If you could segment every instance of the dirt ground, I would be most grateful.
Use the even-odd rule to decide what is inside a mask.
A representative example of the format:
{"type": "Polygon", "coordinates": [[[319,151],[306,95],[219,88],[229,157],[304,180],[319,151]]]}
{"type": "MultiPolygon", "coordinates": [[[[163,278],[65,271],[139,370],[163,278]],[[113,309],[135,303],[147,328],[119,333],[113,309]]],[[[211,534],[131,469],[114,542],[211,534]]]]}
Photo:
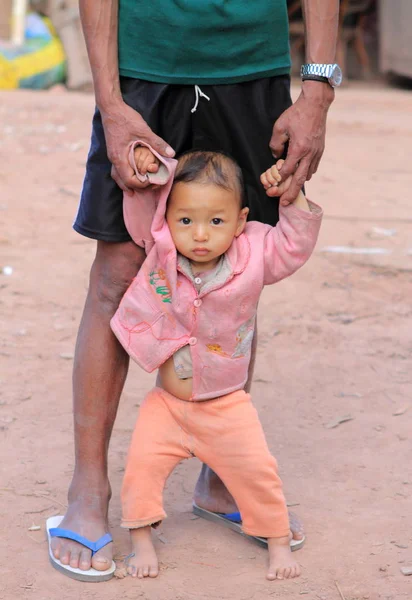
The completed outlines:
{"type": "MultiPolygon", "coordinates": [[[[291,600],[411,600],[412,578],[402,574],[401,567],[412,566],[412,374],[412,241],[410,144],[412,140],[411,92],[381,88],[352,86],[338,92],[329,120],[327,149],[319,172],[308,186],[308,195],[325,207],[325,218],[317,249],[308,264],[291,279],[266,289],[259,310],[260,343],[253,393],[272,450],[278,459],[289,503],[305,522],[308,543],[298,555],[304,574],[292,582],[267,582],[264,577],[266,552],[228,530],[193,517],[190,500],[200,465],[195,459],[180,466],[169,480],[165,496],[168,517],[156,542],[162,567],[159,579],[140,582],[128,578],[95,585],[72,581],[53,570],[48,561],[45,518],[65,511],[66,493],[73,467],[71,374],[74,345],[95,244],[73,232],[70,226],[76,211],[88,147],[93,97],[56,91],[0,93],[0,267],[12,266],[12,275],[0,274],[1,347],[0,406],[1,468],[0,501],[1,559],[0,599],[127,599],[174,600],[287,598],[291,600]],[[330,246],[377,249],[378,254],[329,252],[330,246]]],[[[127,534],[119,528],[120,513],[119,492],[126,453],[139,401],[154,380],[133,364],[122,400],[110,448],[110,471],[114,495],[109,514],[117,558],[129,552],[127,534]]]]}

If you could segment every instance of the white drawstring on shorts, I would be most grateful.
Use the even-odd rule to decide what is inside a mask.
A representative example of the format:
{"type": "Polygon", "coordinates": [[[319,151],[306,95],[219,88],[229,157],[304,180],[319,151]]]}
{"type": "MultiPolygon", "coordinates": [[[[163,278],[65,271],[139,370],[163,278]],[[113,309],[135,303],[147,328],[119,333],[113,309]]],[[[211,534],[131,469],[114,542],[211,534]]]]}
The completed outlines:
{"type": "Polygon", "coordinates": [[[201,97],[203,97],[209,101],[210,101],[210,99],[207,95],[202,92],[201,88],[197,85],[195,85],[195,104],[191,110],[192,113],[196,112],[198,105],[200,96],[201,97]]]}

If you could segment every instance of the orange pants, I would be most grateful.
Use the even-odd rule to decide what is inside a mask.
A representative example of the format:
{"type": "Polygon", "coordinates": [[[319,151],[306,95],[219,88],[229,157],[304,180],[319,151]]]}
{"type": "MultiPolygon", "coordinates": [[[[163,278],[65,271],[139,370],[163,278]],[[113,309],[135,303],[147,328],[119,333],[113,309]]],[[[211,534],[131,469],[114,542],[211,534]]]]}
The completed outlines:
{"type": "Polygon", "coordinates": [[[281,481],[277,473],[277,462],[269,451],[259,418],[248,393],[238,391],[215,399],[195,402],[180,400],[160,388],[155,388],[149,392],[141,406],[129,451],[122,491],[123,527],[131,529],[155,524],[166,517],[162,499],[165,482],[176,465],[185,458],[196,456],[217,473],[235,499],[242,517],[244,533],[265,537],[281,537],[289,534],[288,514],[281,481]]]}

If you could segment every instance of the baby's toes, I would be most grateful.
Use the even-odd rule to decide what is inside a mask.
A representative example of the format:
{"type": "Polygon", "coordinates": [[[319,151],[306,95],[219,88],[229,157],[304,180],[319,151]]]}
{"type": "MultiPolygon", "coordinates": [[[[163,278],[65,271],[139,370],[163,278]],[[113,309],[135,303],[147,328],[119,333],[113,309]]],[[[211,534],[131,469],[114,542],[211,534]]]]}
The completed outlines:
{"type": "Polygon", "coordinates": [[[269,567],[267,574],[267,579],[271,580],[282,579],[283,579],[283,568],[275,564],[270,564],[269,567]]]}
{"type": "Polygon", "coordinates": [[[287,568],[282,569],[282,579],[286,579],[290,578],[291,572],[291,568],[289,567],[285,567],[287,568]]]}
{"type": "Polygon", "coordinates": [[[144,565],[142,571],[143,571],[143,575],[144,577],[148,577],[149,573],[149,567],[148,565],[144,565]]]}
{"type": "Polygon", "coordinates": [[[291,578],[295,578],[300,576],[301,572],[300,568],[298,564],[295,564],[293,568],[292,567],[291,578]]]}
{"type": "Polygon", "coordinates": [[[127,574],[132,576],[135,577],[136,577],[137,573],[136,568],[134,565],[129,565],[126,570],[127,574]]]}
{"type": "Polygon", "coordinates": [[[158,576],[158,567],[152,566],[151,566],[149,570],[149,577],[150,577],[154,578],[158,576]]]}

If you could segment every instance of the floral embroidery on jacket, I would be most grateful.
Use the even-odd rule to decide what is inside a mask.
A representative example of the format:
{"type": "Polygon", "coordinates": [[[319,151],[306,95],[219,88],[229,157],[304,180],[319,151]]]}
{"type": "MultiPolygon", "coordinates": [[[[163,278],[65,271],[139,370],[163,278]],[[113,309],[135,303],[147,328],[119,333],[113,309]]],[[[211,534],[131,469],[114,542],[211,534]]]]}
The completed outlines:
{"type": "Polygon", "coordinates": [[[149,273],[149,282],[154,288],[156,293],[163,297],[160,299],[165,303],[172,303],[172,296],[169,284],[165,270],[160,268],[149,273]]]}
{"type": "Polygon", "coordinates": [[[255,316],[254,316],[240,326],[236,333],[236,346],[232,356],[223,350],[220,344],[216,344],[210,343],[206,345],[207,351],[224,357],[229,357],[233,359],[244,358],[250,351],[254,335],[255,327],[255,316]]]}
{"type": "Polygon", "coordinates": [[[209,352],[217,354],[222,356],[229,357],[229,356],[227,353],[223,351],[222,347],[218,344],[207,344],[206,347],[209,352]]]}

